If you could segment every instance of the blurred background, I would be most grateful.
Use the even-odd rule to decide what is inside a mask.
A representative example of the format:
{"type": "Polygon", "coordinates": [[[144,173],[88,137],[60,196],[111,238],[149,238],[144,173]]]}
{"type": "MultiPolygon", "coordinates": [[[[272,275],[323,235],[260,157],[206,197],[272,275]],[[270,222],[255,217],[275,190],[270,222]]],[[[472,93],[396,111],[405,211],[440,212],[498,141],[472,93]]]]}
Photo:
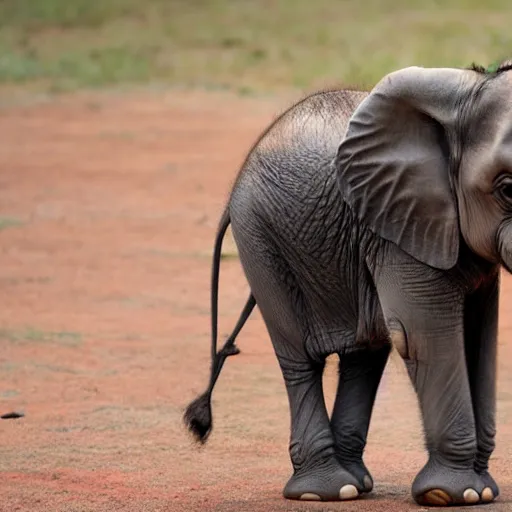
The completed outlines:
{"type": "MultiPolygon", "coordinates": [[[[182,424],[183,407],[205,389],[210,367],[210,277],[213,240],[231,186],[250,147],[269,123],[296,99],[319,88],[346,86],[370,88],[387,73],[406,66],[467,66],[474,62],[487,67],[512,56],[511,0],[202,0],[0,0],[0,414],[24,413],[20,419],[0,420],[0,512],[142,512],[299,512],[315,506],[284,501],[280,491],[290,475],[288,403],[279,367],[257,307],[236,341],[242,354],[228,360],[214,392],[214,432],[205,448],[194,447],[182,424]]],[[[415,511],[410,495],[410,483],[424,462],[422,429],[415,397],[399,358],[391,358],[379,391],[365,459],[377,483],[373,497],[342,506],[344,511],[415,511]]],[[[512,278],[504,276],[501,303],[497,449],[491,463],[503,492],[492,511],[512,511],[512,345],[505,342],[512,334],[512,278]]],[[[219,343],[231,332],[249,293],[232,238],[224,245],[220,280],[219,343]]],[[[324,380],[327,406],[331,407],[337,386],[335,357],[328,362],[324,380]]]]}
{"type": "Polygon", "coordinates": [[[389,71],[413,64],[427,66],[466,66],[475,61],[486,66],[509,55],[512,38],[510,27],[511,3],[507,0],[339,0],[1,0],[0,5],[0,80],[2,84],[55,93],[83,88],[152,83],[213,89],[224,88],[243,94],[292,89],[309,89],[346,83],[368,87],[389,71]]]}

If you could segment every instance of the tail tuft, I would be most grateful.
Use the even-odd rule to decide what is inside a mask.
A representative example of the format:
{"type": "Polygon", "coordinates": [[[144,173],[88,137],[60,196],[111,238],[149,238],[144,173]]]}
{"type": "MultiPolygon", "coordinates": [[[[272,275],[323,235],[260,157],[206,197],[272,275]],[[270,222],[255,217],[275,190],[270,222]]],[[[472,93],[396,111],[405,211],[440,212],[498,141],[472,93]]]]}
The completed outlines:
{"type": "Polygon", "coordinates": [[[183,418],[186,425],[198,442],[205,443],[212,429],[211,397],[211,393],[208,391],[201,395],[188,405],[183,418]]]}
{"type": "Polygon", "coordinates": [[[220,351],[219,351],[218,355],[222,357],[228,357],[232,356],[237,355],[241,352],[239,348],[235,343],[234,341],[230,340],[229,339],[220,351]]]}

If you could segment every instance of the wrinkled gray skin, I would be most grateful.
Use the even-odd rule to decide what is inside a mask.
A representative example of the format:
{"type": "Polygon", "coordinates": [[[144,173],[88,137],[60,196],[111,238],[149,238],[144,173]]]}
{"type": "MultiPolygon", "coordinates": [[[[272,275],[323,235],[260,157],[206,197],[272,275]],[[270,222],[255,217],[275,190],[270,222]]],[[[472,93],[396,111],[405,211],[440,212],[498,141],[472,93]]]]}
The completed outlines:
{"type": "Polygon", "coordinates": [[[500,491],[488,471],[488,462],[495,445],[495,392],[499,267],[512,268],[512,73],[505,67],[492,76],[475,70],[409,68],[387,75],[369,94],[344,90],[313,95],[290,109],[270,127],[251,151],[236,182],[220,230],[230,221],[243,268],[272,340],[288,393],[291,416],[290,457],[295,471],[283,491],[286,498],[324,500],[350,499],[372,489],[373,483],[362,457],[375,396],[392,342],[403,357],[421,406],[429,460],[413,482],[412,493],[417,503],[434,505],[479,503],[493,500],[500,491]],[[334,352],[340,356],[340,380],[332,416],[327,415],[321,380],[326,357],[334,352]]]}

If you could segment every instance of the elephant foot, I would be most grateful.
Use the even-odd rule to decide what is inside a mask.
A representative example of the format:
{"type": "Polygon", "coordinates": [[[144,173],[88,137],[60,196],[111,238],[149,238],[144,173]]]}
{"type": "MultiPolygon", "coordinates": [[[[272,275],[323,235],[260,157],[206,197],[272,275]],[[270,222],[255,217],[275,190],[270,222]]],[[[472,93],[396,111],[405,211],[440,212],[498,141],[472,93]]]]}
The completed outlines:
{"type": "Polygon", "coordinates": [[[474,505],[492,502],[496,496],[490,485],[485,482],[483,478],[472,469],[453,469],[445,466],[431,459],[416,477],[412,487],[412,493],[415,500],[421,506],[443,506],[474,505]]]}
{"type": "Polygon", "coordinates": [[[301,471],[296,471],[285,486],[283,493],[285,498],[290,499],[310,501],[343,501],[356,499],[364,491],[364,487],[359,483],[357,479],[346,470],[344,470],[337,461],[333,460],[320,466],[301,471]]]}

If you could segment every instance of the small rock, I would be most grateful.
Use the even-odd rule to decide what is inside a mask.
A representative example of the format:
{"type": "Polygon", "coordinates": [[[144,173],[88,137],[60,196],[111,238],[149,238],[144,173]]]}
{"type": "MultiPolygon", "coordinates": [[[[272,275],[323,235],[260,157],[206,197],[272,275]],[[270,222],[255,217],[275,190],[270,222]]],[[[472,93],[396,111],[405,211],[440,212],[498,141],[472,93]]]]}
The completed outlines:
{"type": "Polygon", "coordinates": [[[16,411],[12,412],[6,413],[0,416],[0,419],[16,419],[21,418],[25,416],[24,413],[20,412],[14,412],[16,411]]]}

